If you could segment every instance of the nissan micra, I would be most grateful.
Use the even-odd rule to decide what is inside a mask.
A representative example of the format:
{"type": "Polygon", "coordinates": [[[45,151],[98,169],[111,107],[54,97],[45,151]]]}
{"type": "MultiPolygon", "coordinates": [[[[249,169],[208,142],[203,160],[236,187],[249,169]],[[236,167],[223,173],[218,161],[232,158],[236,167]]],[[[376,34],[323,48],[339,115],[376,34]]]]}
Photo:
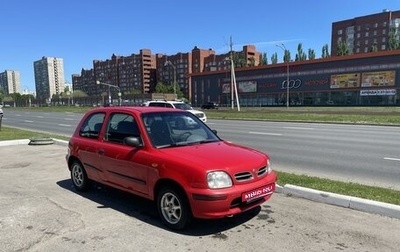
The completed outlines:
{"type": "Polygon", "coordinates": [[[269,156],[259,151],[223,140],[196,116],[189,112],[175,109],[154,107],[99,107],[91,110],[84,115],[69,142],[66,158],[73,185],[78,191],[88,190],[92,181],[115,188],[155,201],[161,221],[169,228],[176,230],[185,228],[193,218],[213,219],[236,215],[257,207],[269,199],[275,190],[276,174],[271,170],[269,156]]]}

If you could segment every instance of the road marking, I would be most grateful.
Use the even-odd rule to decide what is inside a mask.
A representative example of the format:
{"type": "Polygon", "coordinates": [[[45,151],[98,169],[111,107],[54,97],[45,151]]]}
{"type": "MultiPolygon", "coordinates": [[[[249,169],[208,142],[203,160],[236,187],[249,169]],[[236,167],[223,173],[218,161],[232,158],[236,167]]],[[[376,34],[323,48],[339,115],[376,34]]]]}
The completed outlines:
{"type": "Polygon", "coordinates": [[[396,158],[384,157],[385,160],[398,161],[400,161],[400,158],[396,158]]]}
{"type": "Polygon", "coordinates": [[[42,116],[37,116],[37,118],[45,118],[42,116]]]}
{"type": "Polygon", "coordinates": [[[264,135],[278,136],[282,136],[282,134],[276,133],[259,132],[248,132],[249,134],[264,135]]]}
{"type": "Polygon", "coordinates": [[[59,126],[66,127],[71,127],[71,125],[65,124],[58,124],[59,126]]]}
{"type": "Polygon", "coordinates": [[[28,120],[24,120],[24,122],[31,123],[35,122],[34,121],[28,120]]]}
{"type": "Polygon", "coordinates": [[[300,127],[282,127],[285,129],[289,129],[304,130],[314,130],[314,128],[300,127]]]}

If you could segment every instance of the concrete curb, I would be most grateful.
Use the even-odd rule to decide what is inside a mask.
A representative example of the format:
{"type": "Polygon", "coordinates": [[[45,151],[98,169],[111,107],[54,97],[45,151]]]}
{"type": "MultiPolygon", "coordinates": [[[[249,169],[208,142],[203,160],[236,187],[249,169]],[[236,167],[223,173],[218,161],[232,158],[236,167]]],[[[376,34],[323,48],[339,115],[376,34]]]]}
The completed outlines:
{"type": "Polygon", "coordinates": [[[288,184],[282,187],[277,185],[276,192],[307,199],[314,201],[343,207],[365,212],[377,214],[395,218],[400,219],[400,206],[398,205],[391,204],[369,200],[350,196],[343,195],[322,191],[311,189],[293,185],[288,184]]]}
{"type": "MultiPolygon", "coordinates": [[[[32,141],[29,139],[22,139],[18,140],[10,140],[0,141],[0,147],[3,146],[8,146],[23,145],[27,145],[32,141]]],[[[68,146],[68,141],[57,139],[52,139],[54,144],[55,144],[63,146],[68,146]]]]}

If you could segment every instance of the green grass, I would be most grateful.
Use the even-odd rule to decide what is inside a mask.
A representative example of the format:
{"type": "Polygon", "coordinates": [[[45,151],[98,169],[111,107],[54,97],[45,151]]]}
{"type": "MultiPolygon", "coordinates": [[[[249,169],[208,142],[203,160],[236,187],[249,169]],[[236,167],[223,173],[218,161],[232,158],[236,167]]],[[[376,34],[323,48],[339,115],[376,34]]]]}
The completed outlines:
{"type": "Polygon", "coordinates": [[[2,126],[0,132],[0,141],[11,140],[27,139],[36,138],[54,138],[62,140],[69,140],[69,137],[57,135],[38,132],[32,131],[23,130],[14,128],[6,127],[2,126]]]}
{"type": "MultiPolygon", "coordinates": [[[[400,107],[298,107],[284,108],[281,107],[277,108],[242,108],[240,112],[227,108],[221,108],[217,110],[206,110],[207,117],[215,119],[238,119],[261,120],[291,121],[314,122],[350,123],[363,124],[390,125],[400,126],[400,107]]],[[[377,187],[369,186],[353,183],[336,181],[303,175],[299,175],[278,171],[278,185],[290,184],[335,193],[400,205],[400,191],[377,187]]],[[[0,133],[0,140],[25,139],[35,137],[50,137],[64,140],[68,140],[67,137],[28,131],[11,128],[3,127],[0,133]]],[[[15,108],[19,110],[32,110],[53,112],[55,111],[83,113],[91,108],[87,107],[49,107],[47,108],[15,108]]]]}
{"type": "Polygon", "coordinates": [[[400,205],[400,191],[384,188],[363,185],[355,183],[347,182],[343,182],[326,179],[304,175],[297,175],[289,173],[277,171],[278,177],[278,184],[281,185],[290,184],[304,187],[328,192],[368,199],[388,203],[400,205]]]}
{"type": "Polygon", "coordinates": [[[270,107],[266,108],[241,108],[241,111],[234,110],[226,108],[221,108],[217,110],[209,110],[205,111],[209,119],[237,119],[260,120],[285,121],[319,122],[330,123],[347,123],[364,124],[387,125],[400,125],[400,107],[311,107],[273,108],[270,107]]]}

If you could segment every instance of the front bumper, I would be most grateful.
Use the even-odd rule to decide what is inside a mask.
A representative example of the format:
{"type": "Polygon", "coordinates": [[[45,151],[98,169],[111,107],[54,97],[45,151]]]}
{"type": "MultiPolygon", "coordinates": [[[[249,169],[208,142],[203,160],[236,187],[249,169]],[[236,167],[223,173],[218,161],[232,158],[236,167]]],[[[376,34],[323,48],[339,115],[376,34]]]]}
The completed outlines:
{"type": "Polygon", "coordinates": [[[261,180],[253,183],[238,185],[234,185],[233,187],[229,188],[215,190],[209,189],[193,189],[189,194],[189,199],[191,206],[193,216],[197,218],[209,219],[220,218],[236,215],[261,205],[271,197],[274,191],[269,192],[268,194],[264,194],[249,201],[242,200],[242,194],[267,186],[271,186],[271,188],[275,188],[276,178],[276,174],[273,172],[261,180]]]}

